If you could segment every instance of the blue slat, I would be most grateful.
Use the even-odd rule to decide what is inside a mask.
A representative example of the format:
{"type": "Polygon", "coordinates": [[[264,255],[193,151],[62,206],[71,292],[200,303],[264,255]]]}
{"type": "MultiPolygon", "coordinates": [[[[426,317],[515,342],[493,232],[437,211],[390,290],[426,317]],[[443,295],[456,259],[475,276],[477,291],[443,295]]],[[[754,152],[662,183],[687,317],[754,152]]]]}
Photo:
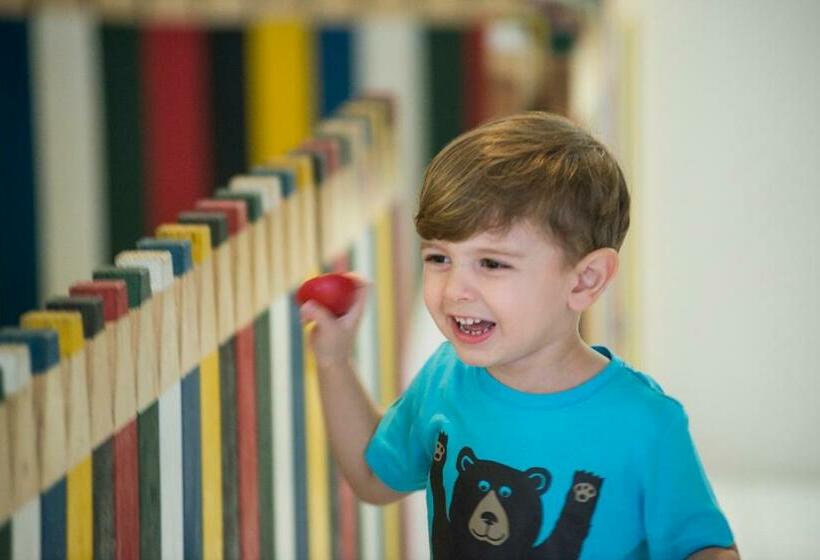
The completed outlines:
{"type": "Polygon", "coordinates": [[[33,130],[31,108],[29,40],[28,24],[21,20],[0,20],[0,110],[0,187],[2,191],[0,209],[0,324],[17,324],[20,315],[27,310],[36,308],[39,288],[36,222],[36,203],[33,152],[33,130]]]}
{"type": "Polygon", "coordinates": [[[201,559],[203,554],[202,521],[202,487],[200,397],[200,372],[198,367],[181,380],[183,460],[183,511],[193,514],[184,515],[184,550],[186,559],[201,559]]]}
{"type": "Polygon", "coordinates": [[[352,32],[346,27],[332,26],[320,30],[319,37],[321,92],[321,117],[328,117],[343,103],[351,97],[353,74],[353,47],[352,32]]]}

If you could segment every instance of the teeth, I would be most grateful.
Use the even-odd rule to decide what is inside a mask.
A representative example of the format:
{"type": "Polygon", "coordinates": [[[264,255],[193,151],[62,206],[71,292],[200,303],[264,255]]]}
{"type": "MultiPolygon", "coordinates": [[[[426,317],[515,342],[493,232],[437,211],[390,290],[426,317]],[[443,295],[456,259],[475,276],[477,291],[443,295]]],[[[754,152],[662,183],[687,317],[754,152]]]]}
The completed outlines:
{"type": "Polygon", "coordinates": [[[468,325],[472,325],[481,322],[481,319],[467,318],[458,317],[454,317],[457,322],[461,324],[468,325]]]}

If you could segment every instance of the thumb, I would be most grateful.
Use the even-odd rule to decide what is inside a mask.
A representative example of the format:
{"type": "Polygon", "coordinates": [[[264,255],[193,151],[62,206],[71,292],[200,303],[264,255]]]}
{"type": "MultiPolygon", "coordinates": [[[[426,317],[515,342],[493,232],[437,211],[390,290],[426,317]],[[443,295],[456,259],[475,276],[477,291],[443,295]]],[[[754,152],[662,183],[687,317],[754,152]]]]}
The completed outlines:
{"type": "Polygon", "coordinates": [[[311,322],[315,322],[319,328],[326,327],[324,328],[332,327],[336,320],[335,316],[328,310],[311,299],[301,306],[300,311],[300,317],[303,324],[311,322]]]}

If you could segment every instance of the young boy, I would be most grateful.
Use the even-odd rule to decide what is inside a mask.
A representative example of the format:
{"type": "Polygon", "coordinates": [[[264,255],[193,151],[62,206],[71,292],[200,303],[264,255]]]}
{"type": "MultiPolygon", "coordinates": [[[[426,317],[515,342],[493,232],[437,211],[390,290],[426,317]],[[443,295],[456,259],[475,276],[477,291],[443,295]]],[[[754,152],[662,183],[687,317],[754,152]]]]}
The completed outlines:
{"type": "Polygon", "coordinates": [[[426,173],[415,224],[422,240],[424,301],[446,341],[428,360],[405,393],[382,415],[367,397],[352,367],[352,346],[365,301],[363,288],[349,314],[337,319],[312,301],[302,306],[302,320],[317,322],[310,341],[317,359],[325,418],[334,456],[357,496],[370,503],[385,504],[426,487],[431,554],[435,560],[482,559],[737,558],[732,533],[714,498],[691,439],[684,409],[649,377],[636,371],[606,348],[588,346],[579,335],[579,316],[599,298],[618,270],[618,252],[629,226],[629,196],[618,164],[601,144],[565,119],[536,111],[488,123],[455,139],[434,158],[426,173]]]}

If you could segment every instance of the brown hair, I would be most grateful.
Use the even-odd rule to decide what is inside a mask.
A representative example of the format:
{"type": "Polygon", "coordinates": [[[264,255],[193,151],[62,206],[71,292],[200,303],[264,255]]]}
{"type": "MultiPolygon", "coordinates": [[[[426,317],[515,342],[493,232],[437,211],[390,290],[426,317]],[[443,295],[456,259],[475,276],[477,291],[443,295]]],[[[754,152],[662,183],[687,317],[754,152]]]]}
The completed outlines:
{"type": "Polygon", "coordinates": [[[427,168],[419,199],[419,210],[415,218],[417,232],[424,239],[461,241],[483,231],[505,231],[519,221],[529,221],[561,246],[569,264],[573,264],[595,249],[607,247],[619,250],[628,229],[630,199],[622,172],[615,160],[602,144],[565,118],[542,112],[527,112],[487,123],[458,137],[439,152],[427,168]]]}

